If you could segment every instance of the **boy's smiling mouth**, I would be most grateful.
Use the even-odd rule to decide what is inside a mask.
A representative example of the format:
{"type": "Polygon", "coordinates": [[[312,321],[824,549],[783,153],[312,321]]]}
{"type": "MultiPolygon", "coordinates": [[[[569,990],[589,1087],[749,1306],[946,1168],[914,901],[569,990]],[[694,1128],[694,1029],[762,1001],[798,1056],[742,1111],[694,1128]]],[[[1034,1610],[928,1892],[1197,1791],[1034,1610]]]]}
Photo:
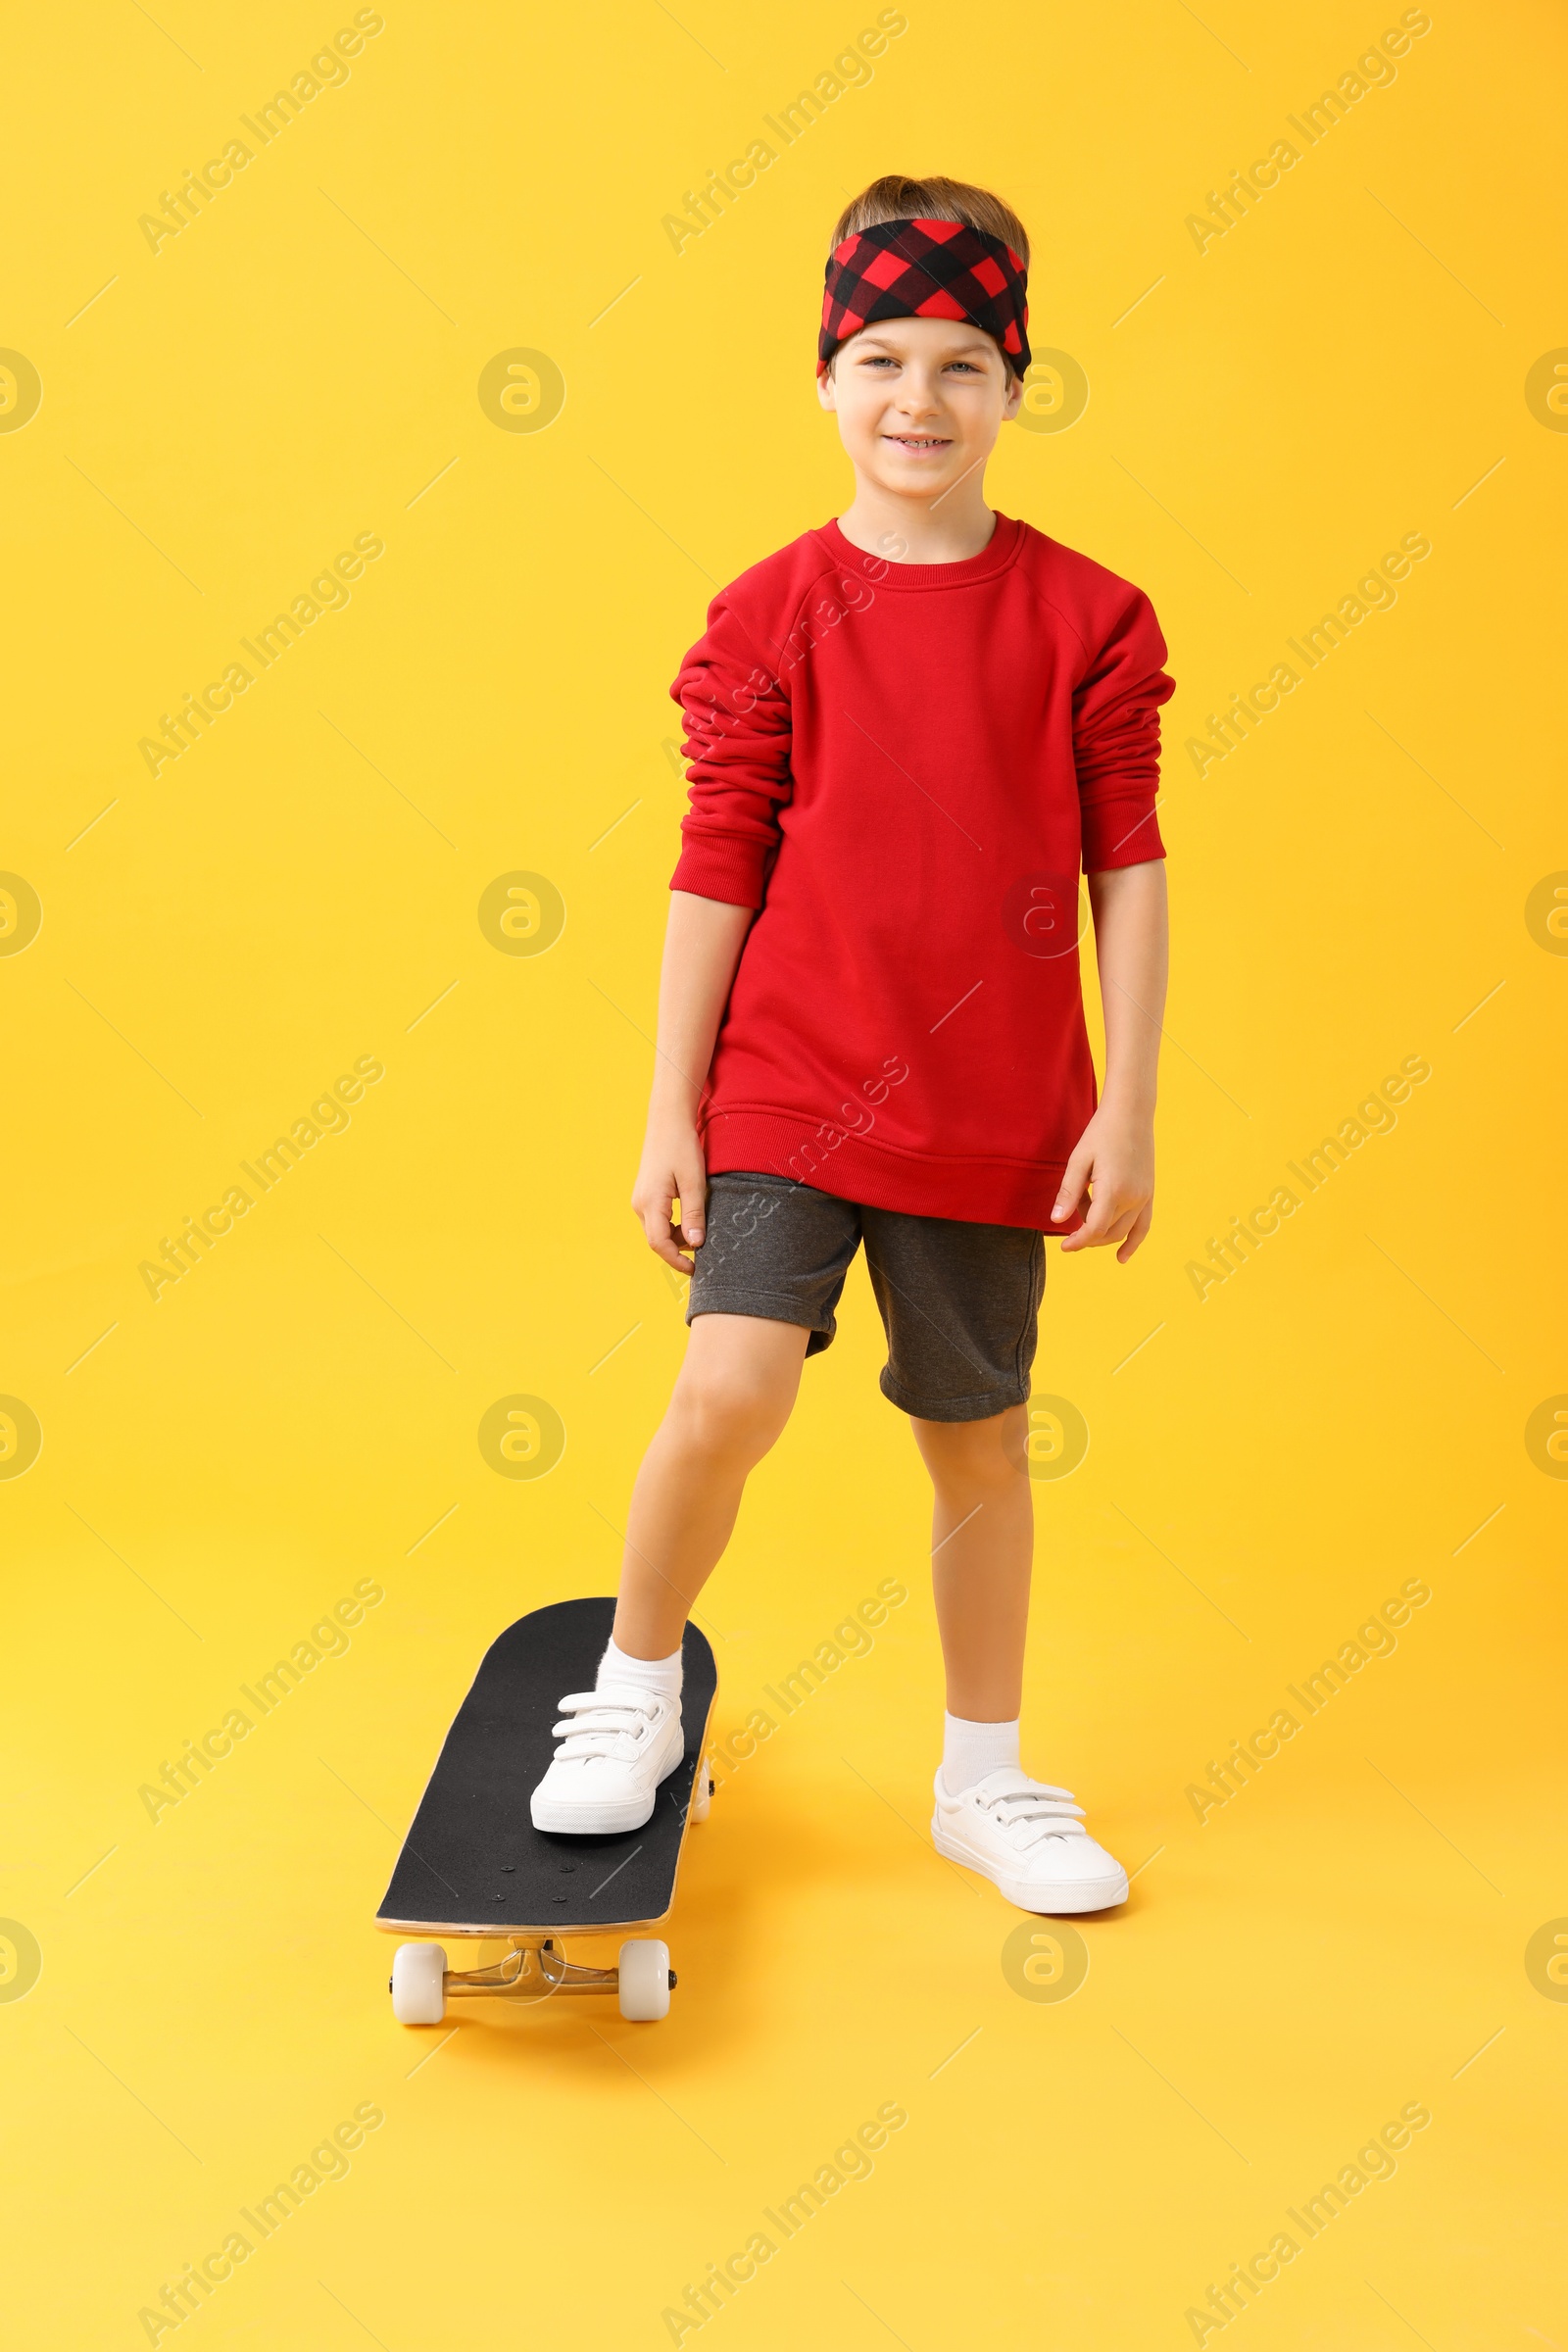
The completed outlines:
{"type": "Polygon", "coordinates": [[[928,434],[893,433],[882,436],[885,440],[913,454],[928,454],[944,451],[953,445],[951,439],[928,434]]]}

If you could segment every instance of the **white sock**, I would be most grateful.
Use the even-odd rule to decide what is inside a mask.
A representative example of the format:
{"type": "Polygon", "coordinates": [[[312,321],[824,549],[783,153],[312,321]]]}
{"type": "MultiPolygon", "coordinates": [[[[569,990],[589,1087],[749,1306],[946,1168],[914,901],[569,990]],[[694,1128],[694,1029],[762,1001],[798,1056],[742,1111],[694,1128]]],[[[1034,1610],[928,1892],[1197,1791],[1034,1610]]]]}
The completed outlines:
{"type": "Polygon", "coordinates": [[[626,1685],[650,1690],[672,1700],[679,1700],[682,1687],[682,1652],[679,1646],[668,1658],[646,1660],[630,1656],[620,1650],[612,1637],[598,1668],[596,1688],[602,1689],[612,1685],[626,1685]]]}
{"type": "Polygon", "coordinates": [[[946,1713],[944,1719],[944,1749],[941,1778],[950,1796],[956,1796],[975,1786],[989,1773],[1001,1767],[1020,1768],[1020,1723],[1016,1720],[1009,1722],[973,1722],[946,1713]]]}

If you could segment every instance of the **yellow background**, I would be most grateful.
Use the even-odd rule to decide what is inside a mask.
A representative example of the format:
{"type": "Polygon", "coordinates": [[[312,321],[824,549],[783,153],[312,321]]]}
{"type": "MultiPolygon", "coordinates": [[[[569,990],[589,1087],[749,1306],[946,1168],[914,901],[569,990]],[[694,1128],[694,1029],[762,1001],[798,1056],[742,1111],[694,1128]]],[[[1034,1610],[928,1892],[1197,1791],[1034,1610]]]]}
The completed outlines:
{"type": "Polygon", "coordinates": [[[42,407],[0,445],[11,550],[4,866],[39,893],[43,928],[0,968],[8,1056],[5,1391],[38,1415],[42,1454],[0,1492],[8,1571],[5,1900],[42,1949],[37,1984],[0,2011],[8,2086],[9,2331],[37,2350],[145,2342],[137,2313],[364,2100],[385,2125],[178,2332],[181,2344],[443,2351],[488,2337],[617,2351],[670,2340],[660,2314],[890,2099],[909,2123],[709,2327],[730,2345],[1157,2347],[1406,2101],[1432,2125],[1235,2323],[1252,2345],[1484,2352],[1568,2343],[1552,2223],[1567,2009],[1526,1975],[1527,1940],[1568,1908],[1560,1830],[1561,1606],[1549,1571],[1568,1490],[1526,1451],[1529,1415],[1563,1390],[1559,956],[1526,925],[1529,893],[1568,863],[1560,802],[1560,487],[1568,441],[1526,405],[1527,370],[1568,339],[1561,298],[1563,30],[1545,6],[1434,6],[1431,30],[1242,222],[1200,254],[1184,220],[1398,18],[1369,5],[967,9],[911,0],[906,33],[678,257],[660,222],[875,19],[839,6],[451,10],[391,0],[381,34],[182,232],[152,253],[137,223],[350,18],[291,1],[261,18],[165,0],[39,14],[13,28],[7,344],[39,370],[42,407]],[[1167,772],[1175,948],[1155,1231],[1134,1265],[1053,1255],[1036,1385],[1078,1405],[1093,1442],[1071,1478],[1043,1481],[1026,1759],[1078,1790],[1137,1880],[1125,1913],[1084,1924],[1088,1980],[1061,2003],[1020,1998],[1001,1961],[1017,1915],[924,1841],[941,1702],[916,1456],[875,1385],[881,1340],[862,1274],[708,1597],[726,1730],[889,1574],[911,1600],[726,1787],[689,1850],[670,1938],[681,1982],[664,2026],[624,2026],[611,2004],[459,2008],[452,2039],[394,2026],[373,1909],[436,1745],[486,1642],[526,1607],[612,1583],[629,1484],[682,1350],[680,1301],[628,1216],[679,783],[665,687],[715,585],[845,503],[846,470],[810,376],[823,242],[844,197],[889,167],[994,182],[1034,233],[1033,337],[1081,363],[1092,398],[1072,430],[1005,434],[991,498],[1147,587],[1172,645],[1167,772]],[[1433,554],[1248,743],[1199,779],[1182,745],[1410,530],[1433,554]],[[1433,1076],[1251,1262],[1200,1301],[1183,1269],[1411,1054],[1433,1076]],[[353,1114],[156,1304],[136,1269],[363,1054],[386,1067],[353,1114]],[[1184,1791],[1412,1576],[1433,1599],[1242,1794],[1200,1824],[1184,1791]],[[387,1597],[298,1691],[156,1826],[137,1791],[364,1577],[387,1597]],[[386,553],[181,759],[149,775],[136,745],[364,531],[386,553]],[[479,1453],[481,1414],[515,1392],[549,1399],[568,1436],[549,1477],[503,1480],[479,1453]],[[503,956],[478,927],[480,893],[511,870],[548,876],[568,913],[549,954],[503,956]],[[476,398],[481,369],[517,347],[548,354],[567,390],[548,430],[501,431],[476,398]]]}

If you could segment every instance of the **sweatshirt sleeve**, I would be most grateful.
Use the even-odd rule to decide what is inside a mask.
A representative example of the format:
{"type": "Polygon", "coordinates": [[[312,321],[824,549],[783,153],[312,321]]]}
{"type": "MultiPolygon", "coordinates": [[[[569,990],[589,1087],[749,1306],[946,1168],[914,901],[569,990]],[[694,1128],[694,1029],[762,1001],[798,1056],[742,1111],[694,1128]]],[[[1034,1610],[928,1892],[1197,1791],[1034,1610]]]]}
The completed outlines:
{"type": "Polygon", "coordinates": [[[772,856],[780,841],[778,814],[794,788],[790,767],[792,717],[789,696],[767,662],[765,634],[748,623],[731,589],[723,591],[710,607],[707,632],[686,657],[670,692],[683,710],[690,808],[682,822],[682,849],[669,888],[739,906],[761,907],[772,856]]]}
{"type": "Polygon", "coordinates": [[[1159,707],[1174,693],[1174,682],[1163,667],[1168,652],[1149,600],[1137,591],[1117,609],[1074,694],[1074,750],[1081,808],[1083,868],[1088,873],[1148,861],[1166,856],[1155,816],[1160,740],[1159,707]]]}

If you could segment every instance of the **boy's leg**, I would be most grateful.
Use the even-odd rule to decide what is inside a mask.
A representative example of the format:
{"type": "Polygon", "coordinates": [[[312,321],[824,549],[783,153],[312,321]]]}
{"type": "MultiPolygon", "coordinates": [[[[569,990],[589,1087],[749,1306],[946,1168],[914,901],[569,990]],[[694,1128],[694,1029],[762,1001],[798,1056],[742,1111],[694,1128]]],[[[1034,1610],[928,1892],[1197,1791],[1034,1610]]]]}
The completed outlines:
{"type": "Polygon", "coordinates": [[[658,1788],[684,1753],[680,1704],[682,1637],[690,1607],[728,1542],[748,1473],[776,1441],[792,1408],[810,1333],[805,1327],[749,1315],[703,1311],[692,1322],[685,1358],[665,1415],[644,1458],[635,1486],[613,1632],[592,1691],[564,1695],[557,1755],[530,1797],[531,1819],[538,1830],[605,1836],[641,1827],[654,1813],[658,1788]]]}
{"type": "Polygon", "coordinates": [[[1035,1230],[864,1212],[868,1261],[890,1340],[882,1392],[907,1415],[934,1486],[933,1587],[947,1671],[948,1704],[932,1829],[939,1853],[989,1877],[1008,1899],[1030,1912],[1074,1914],[1125,1900],[1128,1881],[1120,1865],[1088,1833],[1069,1790],[1035,1780],[1021,1765],[1019,1735],[1032,1546],[1032,1494],[1027,1465],[1028,1383],[1044,1278],[1043,1244],[1035,1230]]]}
{"type": "Polygon", "coordinates": [[[946,1667],[948,1712],[971,1723],[1015,1723],[1020,1715],[1033,1544],[1032,1492],[1026,1464],[1027,1406],[1019,1404],[987,1419],[953,1422],[911,1419],[913,1434],[933,1482],[932,1588],[946,1667]]]}
{"type": "Polygon", "coordinates": [[[621,1654],[643,1660],[663,1659],[678,1649],[689,1609],[729,1541],[747,1476],[778,1439],[793,1408],[810,1332],[804,1326],[747,1315],[714,1312],[696,1315],[667,1411],[645,1455],[634,1486],[612,1640],[621,1654]]]}
{"type": "Polygon", "coordinates": [[[642,1826],[652,1815],[659,1788],[682,1758],[682,1638],[689,1609],[729,1540],[747,1476],[779,1436],[794,1404],[805,1356],[832,1342],[834,1305],[860,1236],[856,1206],[770,1174],[736,1171],[710,1178],[708,1238],[697,1251],[687,1311],[691,1337],[671,1400],[635,1480],[615,1623],[591,1691],[564,1694],[556,1756],[530,1801],[535,1828],[602,1835],[642,1826]]]}
{"type": "Polygon", "coordinates": [[[1071,1914],[1110,1907],[1127,1899],[1127,1879],[1119,1863],[1090,1837],[1068,1789],[1034,1781],[1021,1767],[1018,1741],[1033,1537],[1032,1499],[1026,1462],[1027,1407],[1019,1404],[983,1421],[911,1421],[934,1486],[933,1587],[947,1673],[948,1710],[932,1829],[939,1852],[986,1875],[1021,1909],[1071,1914]]]}
{"type": "Polygon", "coordinates": [[[1018,1404],[985,1421],[911,1422],[934,1485],[933,1585],[947,1671],[948,1701],[943,1763],[937,1777],[933,1836],[940,1853],[988,1876],[1010,1900],[1027,1911],[1073,1914],[1113,1906],[1127,1899],[1127,1879],[1119,1863],[1088,1835],[1069,1790],[1033,1780],[1021,1767],[1018,1743],[1032,1546],[1032,1501],[1026,1462],[1027,1407],[1018,1404]]]}

